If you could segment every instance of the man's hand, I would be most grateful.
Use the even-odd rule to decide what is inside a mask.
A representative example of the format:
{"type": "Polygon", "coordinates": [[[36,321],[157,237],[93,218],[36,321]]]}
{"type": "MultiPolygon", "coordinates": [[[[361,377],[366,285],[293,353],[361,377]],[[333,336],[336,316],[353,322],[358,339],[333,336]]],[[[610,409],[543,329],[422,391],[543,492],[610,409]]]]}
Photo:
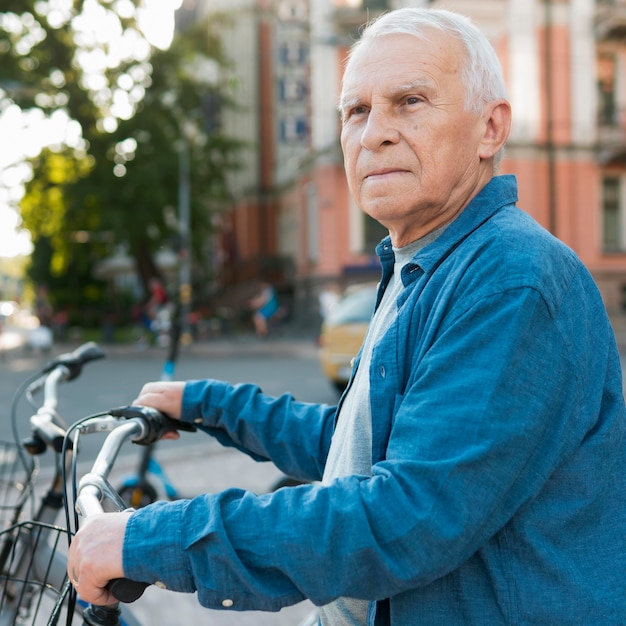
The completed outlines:
{"type": "Polygon", "coordinates": [[[71,542],[68,554],[68,574],[72,583],[84,601],[98,605],[113,604],[116,600],[106,587],[111,580],[124,577],[123,566],[123,544],[126,526],[132,512],[98,514],[87,518],[71,542]]]}
{"type": "Polygon", "coordinates": [[[159,410],[166,414],[170,417],[176,419],[180,419],[182,407],[182,399],[185,382],[152,382],[144,385],[133,404],[138,405],[151,407],[159,410]]]}

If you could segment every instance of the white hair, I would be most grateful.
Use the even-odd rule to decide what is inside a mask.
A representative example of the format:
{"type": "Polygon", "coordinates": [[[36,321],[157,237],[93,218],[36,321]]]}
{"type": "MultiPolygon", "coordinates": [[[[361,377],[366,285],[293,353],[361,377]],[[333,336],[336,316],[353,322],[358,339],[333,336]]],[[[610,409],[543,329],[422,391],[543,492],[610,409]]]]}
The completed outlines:
{"type": "Polygon", "coordinates": [[[465,52],[465,60],[462,68],[461,77],[466,89],[466,110],[478,113],[482,112],[484,105],[495,100],[508,98],[507,91],[502,72],[501,64],[492,46],[486,37],[468,17],[447,10],[418,8],[403,8],[386,13],[366,25],[360,38],[351,48],[348,61],[360,46],[381,36],[395,34],[407,34],[427,39],[427,29],[437,29],[453,36],[463,45],[465,52]]]}

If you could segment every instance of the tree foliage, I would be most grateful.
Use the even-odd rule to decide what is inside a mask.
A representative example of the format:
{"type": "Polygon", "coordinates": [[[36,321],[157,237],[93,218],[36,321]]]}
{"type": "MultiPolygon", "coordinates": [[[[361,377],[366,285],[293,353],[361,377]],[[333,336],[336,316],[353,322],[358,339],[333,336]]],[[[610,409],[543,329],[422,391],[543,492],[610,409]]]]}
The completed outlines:
{"type": "Polygon", "coordinates": [[[155,53],[152,59],[152,83],[133,118],[121,123],[115,132],[99,137],[102,141],[92,145],[92,153],[100,155],[96,160],[99,165],[84,182],[84,197],[92,189],[98,189],[102,215],[101,226],[116,233],[123,233],[142,275],[147,278],[153,271],[149,266],[152,252],[176,237],[178,229],[176,219],[180,178],[181,150],[186,150],[189,163],[189,175],[195,258],[200,259],[203,244],[211,230],[211,215],[222,206],[229,196],[225,181],[227,171],[237,167],[237,143],[219,133],[219,114],[221,107],[228,104],[219,81],[207,83],[194,73],[195,64],[202,60],[215,68],[219,66],[208,60],[220,59],[218,41],[211,36],[206,24],[199,24],[173,43],[169,50],[155,53]]]}
{"type": "Polygon", "coordinates": [[[35,248],[30,276],[48,284],[79,276],[88,281],[93,264],[122,244],[134,258],[143,283],[158,271],[153,260],[158,249],[176,242],[181,150],[188,156],[194,257],[199,268],[206,264],[202,256],[212,223],[212,215],[227,200],[226,173],[237,166],[238,144],[220,133],[220,110],[231,105],[221,79],[224,64],[215,30],[220,24],[197,23],[166,50],[150,48],[138,29],[135,10],[141,1],[112,2],[105,0],[4,0],[0,16],[0,94],[25,109],[36,107],[50,113],[60,108],[81,125],[83,141],[75,145],[47,148],[32,162],[33,174],[20,207],[24,225],[30,231],[35,248]],[[101,18],[95,29],[84,17],[95,13],[101,18]],[[110,39],[101,36],[106,23],[110,39]]]}
{"type": "MultiPolygon", "coordinates": [[[[24,108],[36,107],[48,112],[61,108],[66,110],[71,118],[79,122],[86,138],[101,124],[102,120],[115,113],[114,101],[125,91],[129,96],[146,75],[140,70],[149,59],[150,47],[138,29],[134,12],[141,0],[127,0],[123,3],[112,3],[105,0],[4,0],[0,18],[0,85],[7,95],[24,108]],[[118,4],[128,8],[122,17],[113,7],[118,4]],[[132,85],[121,77],[135,77],[132,85]],[[122,52],[113,52],[116,45],[122,52]],[[138,44],[133,48],[129,45],[134,41],[138,44]]],[[[135,98],[139,97],[140,91],[135,90],[135,98]]]]}

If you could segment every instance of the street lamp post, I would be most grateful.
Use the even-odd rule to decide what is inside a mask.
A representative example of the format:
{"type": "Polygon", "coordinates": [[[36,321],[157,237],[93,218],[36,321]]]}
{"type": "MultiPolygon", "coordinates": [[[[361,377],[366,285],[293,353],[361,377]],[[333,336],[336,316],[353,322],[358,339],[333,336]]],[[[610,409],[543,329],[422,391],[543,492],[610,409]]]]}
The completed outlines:
{"type": "MultiPolygon", "coordinates": [[[[190,145],[197,131],[192,121],[181,121],[185,118],[180,111],[177,116],[179,120],[179,185],[178,192],[179,214],[180,260],[179,287],[179,295],[181,322],[181,331],[180,340],[183,345],[188,345],[192,343],[192,334],[190,328],[190,319],[192,296],[191,271],[191,249],[190,234],[191,230],[190,191],[190,145]]],[[[198,54],[187,65],[185,69],[189,76],[199,83],[212,88],[218,84],[219,74],[219,66],[215,59],[198,54]]]]}
{"type": "Polygon", "coordinates": [[[191,277],[190,223],[190,172],[189,143],[184,127],[180,133],[178,201],[179,207],[180,266],[179,271],[179,292],[181,333],[180,340],[183,345],[190,345],[192,341],[189,318],[191,311],[192,294],[191,277]]]}

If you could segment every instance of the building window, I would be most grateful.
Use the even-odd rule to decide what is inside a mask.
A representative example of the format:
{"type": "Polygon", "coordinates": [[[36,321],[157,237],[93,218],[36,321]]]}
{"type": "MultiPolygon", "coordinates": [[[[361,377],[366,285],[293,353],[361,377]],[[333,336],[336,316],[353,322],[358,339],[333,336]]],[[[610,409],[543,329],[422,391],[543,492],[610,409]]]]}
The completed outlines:
{"type": "Polygon", "coordinates": [[[622,187],[620,178],[613,176],[609,177],[604,177],[602,185],[603,239],[603,248],[604,252],[620,252],[625,249],[624,240],[621,194],[622,187]]]}
{"type": "Polygon", "coordinates": [[[373,9],[386,10],[390,8],[388,5],[389,4],[387,0],[363,0],[362,4],[362,8],[369,9],[373,9]]]}
{"type": "Polygon", "coordinates": [[[304,81],[291,77],[285,77],[287,78],[280,79],[278,84],[279,94],[279,99],[284,102],[301,102],[305,100],[306,94],[306,85],[304,81]]]}
{"type": "Polygon", "coordinates": [[[306,22],[308,18],[308,3],[304,0],[282,0],[278,6],[278,15],[281,20],[288,22],[306,22]]]}
{"type": "Polygon", "coordinates": [[[311,262],[318,262],[319,258],[319,215],[317,189],[315,183],[310,183],[305,187],[307,207],[307,239],[308,257],[311,262]]]}
{"type": "Polygon", "coordinates": [[[364,252],[369,254],[373,253],[376,247],[384,237],[388,235],[389,231],[381,224],[367,214],[363,214],[365,229],[364,227],[365,237],[365,248],[364,252]]]}
{"type": "Polygon", "coordinates": [[[614,56],[605,56],[600,58],[598,65],[598,116],[600,125],[605,126],[615,126],[618,122],[618,110],[615,80],[616,70],[616,62],[614,56]]]}
{"type": "Polygon", "coordinates": [[[305,118],[292,116],[286,116],[280,120],[280,138],[282,142],[290,142],[303,140],[308,136],[308,126],[305,118]]]}
{"type": "Polygon", "coordinates": [[[212,91],[205,94],[202,99],[202,107],[205,124],[205,131],[209,133],[218,131],[221,127],[222,103],[221,96],[217,93],[212,91]]]}
{"type": "Polygon", "coordinates": [[[286,41],[280,45],[278,54],[280,63],[283,65],[302,65],[306,62],[307,56],[307,47],[305,43],[300,41],[286,41]]]}

